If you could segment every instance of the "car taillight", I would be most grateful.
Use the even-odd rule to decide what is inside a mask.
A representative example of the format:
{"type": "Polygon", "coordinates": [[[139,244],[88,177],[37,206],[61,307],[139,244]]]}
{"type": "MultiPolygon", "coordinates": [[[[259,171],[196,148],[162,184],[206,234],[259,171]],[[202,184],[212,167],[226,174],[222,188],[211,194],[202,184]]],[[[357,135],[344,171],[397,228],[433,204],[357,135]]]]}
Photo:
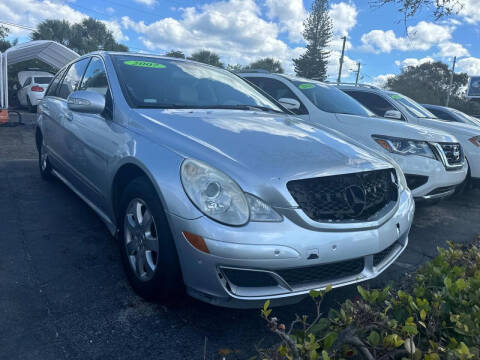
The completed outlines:
{"type": "Polygon", "coordinates": [[[31,91],[38,92],[43,92],[44,90],[45,89],[39,86],[32,86],[31,89],[31,91]]]}

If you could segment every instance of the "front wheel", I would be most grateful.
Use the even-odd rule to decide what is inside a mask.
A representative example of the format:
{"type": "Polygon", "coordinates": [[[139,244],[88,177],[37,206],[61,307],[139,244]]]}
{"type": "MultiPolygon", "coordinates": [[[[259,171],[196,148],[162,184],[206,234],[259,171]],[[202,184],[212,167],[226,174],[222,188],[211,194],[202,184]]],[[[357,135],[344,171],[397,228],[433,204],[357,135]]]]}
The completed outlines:
{"type": "Polygon", "coordinates": [[[173,238],[162,206],[154,188],[146,178],[140,177],[129,183],[123,193],[120,205],[121,211],[119,236],[123,265],[130,283],[135,291],[145,299],[167,301],[173,299],[183,291],[183,285],[178,258],[173,238]]]}
{"type": "Polygon", "coordinates": [[[47,154],[45,145],[42,138],[42,141],[38,150],[39,156],[39,166],[40,174],[43,180],[50,181],[53,179],[52,168],[48,158],[48,154],[47,154]]]}

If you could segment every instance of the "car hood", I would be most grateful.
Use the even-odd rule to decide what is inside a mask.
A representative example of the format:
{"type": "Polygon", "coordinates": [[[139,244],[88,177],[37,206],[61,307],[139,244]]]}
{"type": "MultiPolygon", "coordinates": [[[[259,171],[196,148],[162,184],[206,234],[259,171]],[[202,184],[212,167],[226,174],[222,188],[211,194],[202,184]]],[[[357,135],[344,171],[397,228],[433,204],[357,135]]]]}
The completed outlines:
{"type": "Polygon", "coordinates": [[[465,137],[469,138],[473,136],[477,136],[480,135],[480,129],[478,126],[457,122],[449,122],[436,119],[422,118],[419,120],[422,125],[445,131],[450,133],[460,139],[465,137]]]}
{"type": "Polygon", "coordinates": [[[373,154],[327,132],[288,115],[251,111],[223,110],[169,110],[141,109],[136,111],[143,120],[139,123],[144,126],[145,130],[161,144],[168,147],[184,157],[192,157],[205,162],[223,171],[234,178],[246,191],[252,183],[284,182],[293,179],[357,172],[392,167],[389,163],[373,154]]]}
{"type": "Polygon", "coordinates": [[[364,119],[358,119],[359,123],[364,120],[363,124],[368,124],[372,135],[380,135],[403,138],[414,140],[434,142],[457,142],[457,139],[449,133],[445,131],[437,129],[408,123],[404,121],[388,119],[380,117],[367,118],[362,116],[343,114],[335,114],[339,121],[346,120],[351,120],[352,117],[361,118],[364,119]]]}

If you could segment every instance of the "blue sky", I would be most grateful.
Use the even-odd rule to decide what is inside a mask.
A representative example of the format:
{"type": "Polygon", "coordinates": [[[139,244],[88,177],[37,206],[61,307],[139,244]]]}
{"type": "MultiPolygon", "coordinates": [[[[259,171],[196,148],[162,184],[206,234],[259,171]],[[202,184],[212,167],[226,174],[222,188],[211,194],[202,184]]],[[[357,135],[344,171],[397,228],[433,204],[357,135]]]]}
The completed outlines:
{"type": "MultiPolygon", "coordinates": [[[[225,63],[236,64],[245,64],[262,57],[269,56],[279,59],[288,73],[293,71],[291,59],[302,53],[304,46],[302,35],[302,22],[311,6],[311,0],[246,0],[202,1],[180,0],[83,0],[69,1],[47,0],[1,0],[0,5],[0,20],[34,28],[38,22],[46,18],[65,19],[71,22],[78,22],[87,15],[104,21],[113,32],[118,41],[127,45],[133,50],[160,53],[173,49],[183,50],[187,55],[198,49],[205,48],[217,52],[225,63]]],[[[472,75],[480,75],[480,7],[477,0],[460,0],[464,5],[455,16],[435,22],[428,10],[407,21],[408,33],[400,15],[394,6],[372,7],[370,0],[330,0],[330,13],[334,26],[334,38],[331,44],[331,55],[329,63],[329,79],[335,81],[342,36],[348,37],[343,79],[351,82],[354,78],[353,71],[358,61],[362,64],[361,73],[362,81],[381,84],[387,77],[400,72],[402,67],[427,61],[440,60],[450,64],[454,55],[458,57],[457,70],[466,72],[472,75]]],[[[11,38],[18,37],[21,42],[28,40],[28,30],[11,27],[11,38]]]]}

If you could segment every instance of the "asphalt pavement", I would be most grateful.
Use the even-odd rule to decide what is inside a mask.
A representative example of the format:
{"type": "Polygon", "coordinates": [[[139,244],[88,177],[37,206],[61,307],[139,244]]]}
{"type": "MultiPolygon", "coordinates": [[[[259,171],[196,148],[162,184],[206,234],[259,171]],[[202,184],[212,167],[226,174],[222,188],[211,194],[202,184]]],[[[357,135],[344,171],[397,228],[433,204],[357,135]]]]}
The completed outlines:
{"type": "MultiPolygon", "coordinates": [[[[42,181],[39,175],[34,144],[34,129],[32,125],[0,128],[0,359],[203,359],[203,349],[206,341],[207,359],[218,359],[220,349],[229,349],[233,352],[227,359],[244,359],[255,354],[255,347],[272,343],[276,338],[266,330],[257,310],[232,310],[207,305],[186,296],[172,307],[144,302],[131,290],[123,273],[118,246],[96,214],[65,186],[58,181],[50,183],[42,181]]],[[[364,286],[381,286],[416,268],[435,255],[437,246],[445,246],[447,240],[458,242],[470,242],[480,233],[480,190],[472,190],[465,194],[430,207],[418,206],[408,248],[398,261],[379,277],[364,286]]],[[[311,314],[311,304],[308,299],[297,305],[274,309],[275,315],[286,322],[296,314],[311,314]]],[[[356,294],[354,286],[333,290],[327,298],[324,309],[356,294]]]]}

